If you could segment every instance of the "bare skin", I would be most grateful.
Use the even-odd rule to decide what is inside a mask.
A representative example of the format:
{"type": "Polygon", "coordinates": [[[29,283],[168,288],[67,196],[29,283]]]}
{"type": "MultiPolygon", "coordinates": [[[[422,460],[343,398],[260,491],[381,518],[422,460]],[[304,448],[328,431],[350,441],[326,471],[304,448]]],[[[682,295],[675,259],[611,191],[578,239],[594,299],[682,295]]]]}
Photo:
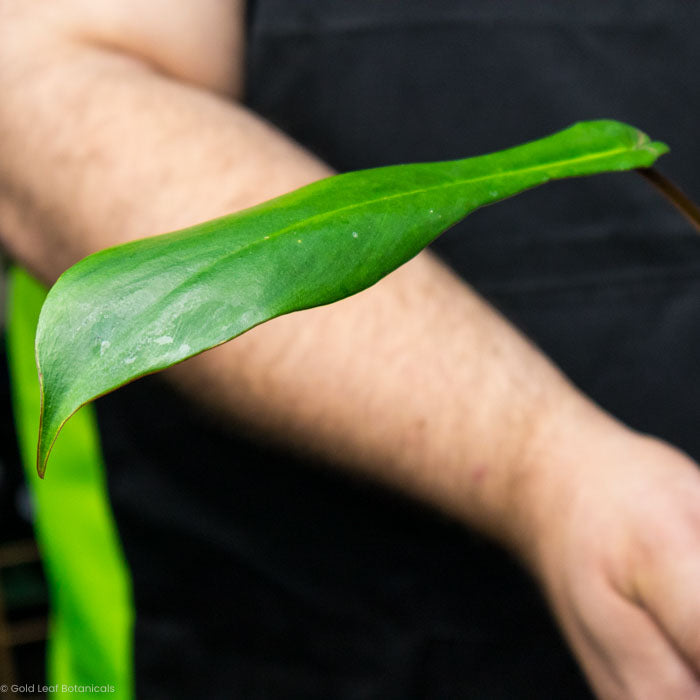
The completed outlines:
{"type": "MultiPolygon", "coordinates": [[[[589,401],[532,345],[430,254],[423,254],[369,290],[337,304],[280,318],[168,372],[168,379],[194,398],[204,395],[219,414],[291,446],[324,456],[331,465],[360,472],[412,493],[510,547],[537,576],[594,690],[603,698],[700,698],[700,475],[695,464],[678,450],[653,438],[634,433],[589,401]]],[[[0,237],[12,255],[49,283],[83,255],[119,242],[174,229],[250,205],[329,174],[332,170],[235,102],[242,95],[242,5],[235,0],[183,2],[0,0],[0,237]]]]}

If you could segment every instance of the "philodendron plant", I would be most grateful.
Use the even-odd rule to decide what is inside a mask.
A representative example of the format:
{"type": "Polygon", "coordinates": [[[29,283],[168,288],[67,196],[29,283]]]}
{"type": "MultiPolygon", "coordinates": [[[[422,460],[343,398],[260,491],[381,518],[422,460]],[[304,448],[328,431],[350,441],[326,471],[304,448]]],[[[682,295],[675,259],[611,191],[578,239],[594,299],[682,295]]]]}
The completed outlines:
{"type": "Polygon", "coordinates": [[[297,310],[334,302],[368,287],[417,254],[437,236],[476,209],[554,179],[611,171],[647,168],[668,148],[631,126],[612,121],[583,122],[548,137],[496,153],[455,161],[392,166],[332,176],[254,207],[182,230],[128,243],[90,255],[65,272],[50,291],[42,309],[36,336],[36,359],[39,372],[42,402],[37,461],[38,473],[43,476],[50,451],[63,424],[80,406],[141,376],[156,372],[229,340],[267,320],[297,310]]]}

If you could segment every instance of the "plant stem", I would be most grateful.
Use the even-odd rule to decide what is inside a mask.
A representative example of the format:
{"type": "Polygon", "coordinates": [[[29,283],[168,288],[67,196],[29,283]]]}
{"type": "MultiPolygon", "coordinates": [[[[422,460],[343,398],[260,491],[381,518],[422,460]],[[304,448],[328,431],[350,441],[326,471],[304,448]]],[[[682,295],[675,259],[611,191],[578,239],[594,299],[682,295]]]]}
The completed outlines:
{"type": "Polygon", "coordinates": [[[680,211],[699,233],[700,231],[700,207],[672,182],[666,177],[653,168],[640,168],[635,171],[649,182],[680,211]]]}

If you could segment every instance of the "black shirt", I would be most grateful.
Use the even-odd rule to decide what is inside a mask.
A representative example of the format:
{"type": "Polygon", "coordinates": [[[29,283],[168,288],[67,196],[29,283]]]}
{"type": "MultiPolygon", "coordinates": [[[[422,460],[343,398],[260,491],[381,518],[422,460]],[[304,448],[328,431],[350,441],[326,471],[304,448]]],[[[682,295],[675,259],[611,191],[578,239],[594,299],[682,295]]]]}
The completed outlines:
{"type": "MultiPolygon", "coordinates": [[[[143,698],[206,697],[277,698],[497,698],[590,697],[588,690],[529,578],[499,549],[424,506],[382,488],[257,444],[241,432],[220,430],[152,376],[98,401],[111,498],[134,581],[137,690],[143,698]]],[[[700,6],[682,1],[440,0],[256,0],[248,14],[247,103],[340,171],[400,162],[449,159],[479,154],[542,136],[582,119],[612,118],[633,123],[673,148],[659,165],[690,193],[700,193],[700,148],[697,137],[700,6]]],[[[633,427],[662,436],[700,458],[695,397],[700,381],[700,237],[636,175],[626,173],[555,183],[476,213],[436,241],[433,249],[525,331],[590,395],[633,427]]]]}

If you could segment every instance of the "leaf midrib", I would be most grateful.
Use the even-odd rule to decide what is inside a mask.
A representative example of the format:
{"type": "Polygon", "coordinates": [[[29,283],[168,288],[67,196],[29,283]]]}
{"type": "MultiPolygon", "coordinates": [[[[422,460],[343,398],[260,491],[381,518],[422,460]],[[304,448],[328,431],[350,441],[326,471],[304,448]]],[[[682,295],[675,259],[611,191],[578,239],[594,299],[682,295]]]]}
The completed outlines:
{"type": "MultiPolygon", "coordinates": [[[[553,161],[545,164],[514,170],[510,170],[489,175],[463,179],[447,183],[398,193],[360,202],[356,202],[336,209],[328,210],[312,216],[304,220],[300,225],[305,225],[310,222],[315,222],[331,216],[365,206],[370,206],[377,203],[428,192],[456,187],[496,178],[513,176],[546,169],[550,167],[566,165],[589,160],[595,160],[630,151],[638,150],[637,146],[631,147],[620,147],[591,155],[580,156],[575,158],[553,161]]],[[[256,239],[220,257],[206,265],[174,287],[162,297],[154,302],[154,306],[167,299],[177,293],[179,289],[204,275],[214,267],[225,261],[257,246],[275,239],[299,227],[299,222],[285,227],[271,234],[265,239],[256,239]]]]}
{"type": "MultiPolygon", "coordinates": [[[[595,160],[626,152],[638,150],[640,146],[636,145],[629,147],[619,147],[594,154],[589,154],[573,158],[551,161],[547,163],[514,170],[509,170],[476,177],[462,179],[451,182],[410,190],[350,204],[340,208],[324,211],[305,219],[301,223],[292,224],[272,233],[265,239],[256,239],[214,260],[183,280],[148,307],[142,310],[141,315],[146,311],[160,305],[168,299],[178,293],[180,289],[205,275],[216,266],[257,246],[280,237],[302,225],[322,220],[340,213],[386,201],[398,199],[437,190],[442,190],[497,178],[510,177],[538,171],[557,166],[563,166],[580,162],[595,160]]],[[[202,351],[198,349],[194,354],[202,351]]]]}

